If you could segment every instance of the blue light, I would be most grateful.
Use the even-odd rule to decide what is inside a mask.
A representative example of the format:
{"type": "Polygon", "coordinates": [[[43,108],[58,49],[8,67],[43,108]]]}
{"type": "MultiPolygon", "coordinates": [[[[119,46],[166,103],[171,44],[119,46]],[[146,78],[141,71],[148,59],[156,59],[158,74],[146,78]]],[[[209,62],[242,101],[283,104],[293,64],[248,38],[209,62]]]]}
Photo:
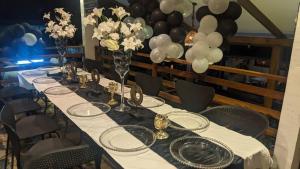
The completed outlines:
{"type": "Polygon", "coordinates": [[[19,62],[18,60],[16,64],[20,65],[23,64],[28,64],[32,63],[28,60],[20,60],[19,62]]]}
{"type": "Polygon", "coordinates": [[[44,59],[35,59],[30,61],[33,63],[37,63],[44,62],[44,59]]]}

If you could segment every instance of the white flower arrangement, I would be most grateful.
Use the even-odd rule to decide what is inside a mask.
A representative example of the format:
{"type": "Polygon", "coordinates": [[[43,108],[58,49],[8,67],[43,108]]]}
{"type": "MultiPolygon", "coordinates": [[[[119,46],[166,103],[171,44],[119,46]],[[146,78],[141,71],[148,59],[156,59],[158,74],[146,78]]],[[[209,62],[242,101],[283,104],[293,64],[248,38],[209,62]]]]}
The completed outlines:
{"type": "Polygon", "coordinates": [[[54,11],[55,14],[59,14],[54,16],[55,19],[51,20],[51,16],[50,12],[44,14],[43,19],[46,20],[46,28],[45,32],[50,34],[49,36],[55,39],[73,38],[76,31],[75,25],[71,24],[71,14],[63,10],[65,9],[61,8],[55,8],[54,11]]]}
{"type": "Polygon", "coordinates": [[[120,7],[113,8],[109,8],[112,10],[112,14],[118,19],[115,21],[111,18],[107,18],[103,13],[104,8],[97,9],[97,8],[93,9],[93,12],[85,17],[83,20],[83,24],[86,26],[90,25],[94,26],[94,30],[92,38],[95,38],[99,40],[101,46],[106,48],[111,51],[123,50],[125,52],[135,51],[136,50],[144,47],[141,40],[136,37],[137,32],[143,29],[141,23],[132,23],[128,24],[122,21],[124,17],[131,15],[127,12],[126,12],[124,8],[120,7]],[[99,21],[99,24],[96,23],[99,21]]]}

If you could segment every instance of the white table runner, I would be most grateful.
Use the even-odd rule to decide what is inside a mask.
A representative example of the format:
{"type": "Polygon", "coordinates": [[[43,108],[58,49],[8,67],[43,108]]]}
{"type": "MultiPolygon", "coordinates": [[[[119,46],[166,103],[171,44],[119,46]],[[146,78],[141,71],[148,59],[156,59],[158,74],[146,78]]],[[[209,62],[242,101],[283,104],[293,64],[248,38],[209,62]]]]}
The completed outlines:
{"type": "MultiPolygon", "coordinates": [[[[222,142],[232,149],[233,152],[244,160],[244,169],[255,169],[257,168],[264,169],[270,168],[272,164],[272,159],[268,150],[265,146],[254,138],[243,135],[211,122],[209,128],[205,131],[200,133],[194,132],[201,136],[213,138],[222,142]]],[[[48,99],[54,104],[70,119],[82,130],[85,132],[100,146],[99,137],[102,132],[109,128],[117,125],[111,118],[106,115],[90,118],[80,118],[71,116],[67,113],[67,109],[71,106],[79,103],[86,102],[86,100],[74,93],[61,96],[57,96],[47,95],[48,99]]],[[[160,156],[150,149],[146,153],[131,156],[116,154],[115,152],[105,149],[123,168],[134,169],[153,169],[155,168],[170,169],[177,168],[160,156]]],[[[23,76],[21,72],[19,72],[18,76],[21,87],[26,87],[26,88],[34,86],[34,88],[40,92],[43,91],[49,87],[60,85],[60,83],[44,84],[31,84],[34,78],[23,76]]],[[[181,110],[173,107],[167,104],[163,105],[164,106],[149,109],[156,113],[165,114],[172,111],[176,111],[181,110]]],[[[112,81],[103,77],[99,83],[103,86],[108,86],[108,83],[112,81]]],[[[180,120],[174,122],[183,125],[188,122],[180,120]]],[[[125,97],[129,98],[130,93],[126,93],[125,97]]]]}

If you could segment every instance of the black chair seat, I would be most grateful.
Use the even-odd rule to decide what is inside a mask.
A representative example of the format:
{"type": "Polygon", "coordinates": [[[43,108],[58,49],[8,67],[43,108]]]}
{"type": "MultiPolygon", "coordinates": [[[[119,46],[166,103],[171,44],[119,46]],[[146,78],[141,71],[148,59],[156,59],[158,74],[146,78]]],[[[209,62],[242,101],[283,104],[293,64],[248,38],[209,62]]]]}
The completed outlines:
{"type": "Polygon", "coordinates": [[[35,112],[41,109],[40,105],[32,100],[33,99],[25,98],[20,98],[22,99],[18,99],[10,101],[7,103],[11,108],[15,115],[16,114],[17,114],[29,112],[35,112]]]}
{"type": "Polygon", "coordinates": [[[251,110],[240,107],[234,106],[219,106],[211,108],[210,108],[202,112],[201,114],[206,117],[211,121],[215,123],[242,134],[250,136],[257,138],[262,135],[269,125],[268,119],[264,116],[258,113],[251,110]]]}
{"type": "Polygon", "coordinates": [[[158,95],[161,88],[162,82],[162,78],[158,77],[153,77],[149,75],[142,73],[135,72],[135,80],[137,85],[140,86],[144,94],[146,94],[152,96],[156,96],[158,95]]]}
{"type": "Polygon", "coordinates": [[[1,98],[5,100],[7,99],[11,99],[21,97],[26,97],[31,96],[31,92],[28,90],[24,88],[17,86],[8,86],[10,87],[5,87],[1,89],[0,90],[0,98],[1,98]]]}
{"type": "Polygon", "coordinates": [[[16,129],[17,133],[20,138],[21,139],[25,139],[30,138],[41,135],[54,132],[59,129],[59,127],[55,120],[52,119],[45,115],[33,115],[31,116],[25,117],[19,120],[16,124],[16,129]]]}
{"type": "Polygon", "coordinates": [[[69,147],[74,146],[74,144],[68,140],[66,139],[53,138],[49,138],[49,139],[42,140],[33,145],[29,150],[24,153],[21,154],[21,160],[24,161],[24,165],[26,166],[26,163],[30,163],[33,159],[39,156],[49,152],[58,150],[69,147]]]}

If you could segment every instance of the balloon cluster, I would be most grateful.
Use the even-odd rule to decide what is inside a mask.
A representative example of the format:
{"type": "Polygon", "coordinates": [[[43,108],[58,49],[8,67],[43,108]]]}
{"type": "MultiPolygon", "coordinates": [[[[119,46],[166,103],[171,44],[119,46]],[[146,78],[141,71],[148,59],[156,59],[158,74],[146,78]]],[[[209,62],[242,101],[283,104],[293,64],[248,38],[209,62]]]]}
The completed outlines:
{"type": "Polygon", "coordinates": [[[223,36],[226,37],[234,35],[237,31],[238,28],[235,20],[239,18],[242,12],[240,5],[235,2],[227,0],[209,0],[206,2],[208,6],[204,6],[198,9],[196,15],[199,22],[200,20],[198,32],[193,39],[193,44],[192,48],[188,49],[185,55],[187,62],[192,63],[192,67],[195,72],[200,73],[204,73],[208,69],[209,65],[219,62],[223,57],[223,51],[219,48],[223,43],[223,36]]]}
{"type": "Polygon", "coordinates": [[[181,12],[177,11],[173,11],[168,14],[168,15],[161,11],[159,2],[155,0],[129,0],[130,5],[130,9],[132,16],[138,18],[140,17],[145,18],[145,22],[153,27],[153,33],[156,37],[157,36],[161,34],[169,34],[171,38],[174,42],[181,43],[183,43],[186,34],[185,30],[181,27],[181,25],[183,21],[183,15],[181,12]]]}
{"type": "MultiPolygon", "coordinates": [[[[23,23],[21,24],[17,24],[9,26],[0,34],[0,45],[4,50],[4,55],[9,56],[15,56],[20,48],[28,47],[32,47],[38,44],[44,44],[44,42],[42,39],[42,32],[36,28],[27,23],[23,23]]],[[[21,51],[24,52],[24,50],[21,51]]]]}
{"type": "Polygon", "coordinates": [[[184,48],[178,43],[173,43],[169,35],[165,34],[162,34],[158,36],[154,36],[149,42],[149,45],[152,50],[150,54],[150,58],[152,62],[156,63],[160,63],[164,61],[167,58],[179,58],[183,56],[184,52],[184,48]]]}
{"type": "Polygon", "coordinates": [[[137,32],[135,36],[142,41],[145,41],[145,39],[150,39],[153,35],[153,30],[151,26],[147,25],[145,20],[141,17],[135,18],[129,16],[127,17],[123,20],[123,21],[128,24],[133,23],[140,23],[142,27],[142,29],[141,30],[137,32]]]}
{"type": "MultiPolygon", "coordinates": [[[[160,3],[160,8],[163,13],[168,14],[172,13],[173,11],[177,11],[181,13],[185,17],[190,16],[193,12],[193,6],[191,2],[186,0],[161,0],[160,3]]],[[[197,3],[196,1],[195,3],[197,3]]]]}

